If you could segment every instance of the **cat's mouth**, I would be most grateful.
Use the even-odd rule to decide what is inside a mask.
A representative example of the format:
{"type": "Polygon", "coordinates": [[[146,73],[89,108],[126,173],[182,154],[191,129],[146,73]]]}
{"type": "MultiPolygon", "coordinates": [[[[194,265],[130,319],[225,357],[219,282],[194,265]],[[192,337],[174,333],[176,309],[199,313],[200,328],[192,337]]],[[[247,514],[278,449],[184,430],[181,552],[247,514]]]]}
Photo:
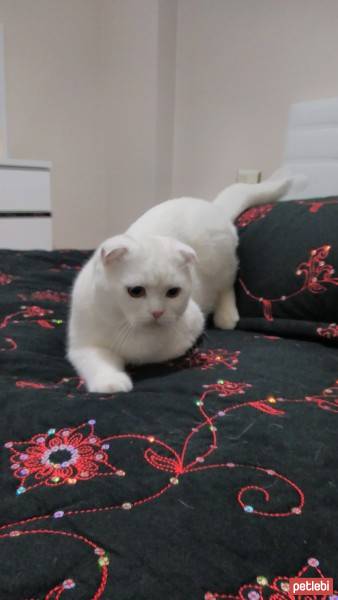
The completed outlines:
{"type": "Polygon", "coordinates": [[[173,326],[176,321],[176,320],[167,316],[168,317],[157,319],[147,319],[141,320],[135,323],[133,327],[139,328],[143,328],[152,331],[160,330],[164,328],[169,328],[167,327],[173,326]]]}
{"type": "Polygon", "coordinates": [[[151,330],[157,330],[167,326],[171,323],[165,320],[157,320],[153,319],[155,320],[148,321],[143,325],[151,330]]]}

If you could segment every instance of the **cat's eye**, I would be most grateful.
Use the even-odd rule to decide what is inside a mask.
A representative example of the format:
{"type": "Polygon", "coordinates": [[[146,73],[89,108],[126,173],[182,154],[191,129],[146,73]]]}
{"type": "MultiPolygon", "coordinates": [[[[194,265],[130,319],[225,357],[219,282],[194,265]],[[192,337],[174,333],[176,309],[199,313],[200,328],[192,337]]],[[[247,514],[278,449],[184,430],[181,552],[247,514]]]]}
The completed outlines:
{"type": "Polygon", "coordinates": [[[140,286],[137,286],[133,287],[128,287],[127,290],[128,293],[131,297],[136,298],[140,298],[145,296],[146,295],[146,291],[144,287],[140,286]]]}
{"type": "Polygon", "coordinates": [[[179,287],[175,287],[168,289],[168,291],[166,293],[166,297],[170,298],[174,298],[178,296],[181,291],[181,288],[179,287]]]}

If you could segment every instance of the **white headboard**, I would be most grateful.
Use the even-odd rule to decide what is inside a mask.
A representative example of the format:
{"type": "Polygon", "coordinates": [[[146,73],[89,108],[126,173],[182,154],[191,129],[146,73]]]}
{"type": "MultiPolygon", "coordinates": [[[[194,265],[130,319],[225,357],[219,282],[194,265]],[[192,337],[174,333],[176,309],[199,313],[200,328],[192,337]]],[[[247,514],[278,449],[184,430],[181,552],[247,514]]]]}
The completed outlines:
{"type": "MultiPolygon", "coordinates": [[[[293,198],[312,198],[338,195],[338,98],[332,98],[298,103],[291,106],[289,116],[285,154],[283,166],[292,172],[306,175],[308,179],[306,187],[300,192],[291,194],[293,198]]],[[[289,195],[285,199],[289,199],[289,195]]]]}

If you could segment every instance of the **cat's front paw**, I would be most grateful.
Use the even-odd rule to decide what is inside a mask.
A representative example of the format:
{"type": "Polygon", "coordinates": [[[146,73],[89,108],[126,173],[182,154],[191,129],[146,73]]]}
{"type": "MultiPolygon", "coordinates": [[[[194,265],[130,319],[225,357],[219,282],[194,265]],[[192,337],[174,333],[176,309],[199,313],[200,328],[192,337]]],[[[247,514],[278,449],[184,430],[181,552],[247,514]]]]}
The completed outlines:
{"type": "Polygon", "coordinates": [[[89,392],[98,393],[103,393],[110,394],[120,392],[128,392],[132,390],[133,386],[132,382],[130,378],[127,374],[123,372],[110,373],[101,373],[96,376],[94,380],[88,383],[88,388],[89,392]]]}
{"type": "Polygon", "coordinates": [[[231,310],[224,311],[220,310],[216,311],[214,315],[214,323],[218,328],[226,330],[231,330],[235,328],[239,320],[239,314],[236,307],[232,307],[231,310]]]}

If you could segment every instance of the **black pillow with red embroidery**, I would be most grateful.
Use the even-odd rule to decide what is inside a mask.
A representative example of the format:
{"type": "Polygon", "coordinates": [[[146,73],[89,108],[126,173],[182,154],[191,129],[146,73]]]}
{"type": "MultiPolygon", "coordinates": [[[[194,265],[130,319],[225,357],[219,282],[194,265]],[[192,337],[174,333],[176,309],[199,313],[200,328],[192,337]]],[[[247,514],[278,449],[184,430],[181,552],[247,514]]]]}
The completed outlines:
{"type": "Polygon", "coordinates": [[[240,262],[240,267],[236,287],[237,302],[240,315],[239,328],[263,331],[269,333],[302,337],[338,343],[338,198],[331,197],[319,200],[303,200],[277,203],[253,208],[243,213],[237,220],[240,242],[238,251],[240,262]]]}

